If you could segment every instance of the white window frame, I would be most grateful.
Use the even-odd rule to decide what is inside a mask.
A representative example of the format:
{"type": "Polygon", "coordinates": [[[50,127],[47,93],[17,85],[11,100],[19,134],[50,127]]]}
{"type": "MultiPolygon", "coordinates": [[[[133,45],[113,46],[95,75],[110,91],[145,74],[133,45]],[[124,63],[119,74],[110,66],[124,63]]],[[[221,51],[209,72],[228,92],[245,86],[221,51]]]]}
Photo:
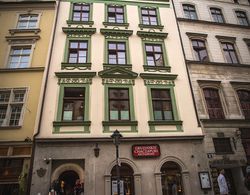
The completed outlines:
{"type": "Polygon", "coordinates": [[[42,13],[40,12],[34,12],[30,11],[32,12],[18,12],[16,15],[16,21],[14,29],[23,30],[27,30],[38,29],[40,25],[40,21],[42,13]],[[19,17],[22,15],[38,15],[36,26],[37,27],[31,28],[18,28],[19,17]]]}
{"type": "Polygon", "coordinates": [[[4,102],[0,102],[0,105],[7,105],[7,109],[6,111],[5,118],[0,126],[1,127],[15,127],[22,126],[23,122],[24,112],[25,108],[25,104],[27,97],[28,89],[24,87],[22,88],[0,88],[0,91],[10,91],[10,95],[8,101],[4,102]],[[9,125],[11,114],[11,105],[22,105],[21,111],[20,113],[20,117],[18,123],[18,125],[9,125]],[[13,97],[14,99],[14,92],[20,90],[24,91],[24,94],[23,101],[19,102],[14,102],[13,97]]]}

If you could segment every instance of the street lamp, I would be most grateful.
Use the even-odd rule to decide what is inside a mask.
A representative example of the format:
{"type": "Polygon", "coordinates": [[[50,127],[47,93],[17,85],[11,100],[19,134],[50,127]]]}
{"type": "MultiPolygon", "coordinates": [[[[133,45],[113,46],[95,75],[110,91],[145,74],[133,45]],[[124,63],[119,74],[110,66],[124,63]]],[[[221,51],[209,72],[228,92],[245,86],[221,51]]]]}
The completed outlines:
{"type": "Polygon", "coordinates": [[[119,149],[120,139],[122,136],[118,130],[115,130],[111,136],[111,137],[113,140],[113,142],[116,148],[116,166],[117,182],[117,194],[120,195],[120,172],[119,157],[119,149]]]}

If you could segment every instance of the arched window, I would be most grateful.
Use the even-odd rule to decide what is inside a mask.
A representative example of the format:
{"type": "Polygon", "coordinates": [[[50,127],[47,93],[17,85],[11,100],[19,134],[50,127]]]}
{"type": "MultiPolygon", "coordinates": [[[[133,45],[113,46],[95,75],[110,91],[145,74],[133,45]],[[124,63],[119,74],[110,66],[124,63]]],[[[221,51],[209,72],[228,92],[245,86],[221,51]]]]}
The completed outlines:
{"type": "Polygon", "coordinates": [[[240,102],[242,111],[246,119],[250,119],[250,91],[244,90],[238,90],[237,92],[240,102]]]}
{"type": "MultiPolygon", "coordinates": [[[[134,188],[134,172],[132,168],[127,164],[125,163],[121,163],[120,170],[120,181],[121,185],[120,192],[123,192],[124,195],[135,195],[134,188]]],[[[116,193],[117,193],[116,184],[113,183],[117,180],[117,177],[116,166],[114,166],[111,171],[111,181],[112,179],[111,185],[112,195],[116,193]]]]}
{"type": "Polygon", "coordinates": [[[161,168],[162,192],[162,194],[165,195],[183,195],[184,193],[184,191],[182,181],[181,169],[179,165],[177,163],[170,161],[166,162],[166,164],[165,162],[161,168]]]}

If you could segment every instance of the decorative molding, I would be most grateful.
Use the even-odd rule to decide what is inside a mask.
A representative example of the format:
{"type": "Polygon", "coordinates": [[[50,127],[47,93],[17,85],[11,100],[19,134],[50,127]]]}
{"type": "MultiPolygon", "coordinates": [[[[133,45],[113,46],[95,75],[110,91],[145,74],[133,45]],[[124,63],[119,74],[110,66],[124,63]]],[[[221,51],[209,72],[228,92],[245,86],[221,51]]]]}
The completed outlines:
{"type": "Polygon", "coordinates": [[[103,80],[102,78],[102,83],[105,84],[114,84],[118,85],[116,84],[123,85],[134,85],[134,80],[132,79],[126,79],[112,78],[104,78],[103,80]]]}
{"type": "Polygon", "coordinates": [[[129,25],[129,23],[117,23],[107,22],[103,22],[103,24],[105,27],[105,28],[109,26],[114,26],[121,27],[125,27],[127,29],[129,25]]]}
{"type": "Polygon", "coordinates": [[[156,125],[162,126],[165,125],[182,125],[183,121],[173,121],[175,120],[170,121],[164,120],[166,121],[148,121],[148,123],[151,127],[151,125],[157,126],[156,125]]]}
{"type": "Polygon", "coordinates": [[[243,85],[250,86],[250,81],[231,81],[229,82],[233,85],[243,85]]]}
{"type": "Polygon", "coordinates": [[[161,74],[145,73],[141,73],[140,76],[141,78],[146,79],[152,79],[157,80],[155,79],[166,80],[174,80],[176,79],[178,75],[172,74],[161,74]]]}
{"type": "Polygon", "coordinates": [[[198,33],[186,32],[186,35],[190,38],[207,38],[208,34],[198,33]]]}
{"type": "Polygon", "coordinates": [[[248,119],[222,119],[218,120],[212,119],[200,119],[200,120],[205,128],[245,128],[250,127],[250,120],[248,119]]]}
{"type": "Polygon", "coordinates": [[[119,66],[120,67],[114,66],[116,67],[111,68],[98,72],[98,75],[102,78],[120,78],[133,79],[137,77],[138,75],[138,74],[130,70],[123,68],[119,66]]]}
{"type": "Polygon", "coordinates": [[[7,68],[1,69],[0,67],[0,73],[5,72],[3,73],[7,73],[22,72],[35,72],[44,71],[45,68],[43,67],[31,67],[29,68],[7,68]]]}
{"type": "Polygon", "coordinates": [[[61,64],[62,70],[66,69],[67,70],[72,70],[76,69],[81,70],[90,70],[91,68],[91,63],[72,63],[62,62],[61,64]]]}
{"type": "Polygon", "coordinates": [[[158,72],[156,71],[163,72],[171,72],[171,67],[169,66],[155,66],[143,65],[144,71],[149,72],[158,72]]]}
{"type": "Polygon", "coordinates": [[[58,84],[90,84],[92,83],[92,79],[96,74],[96,72],[56,72],[55,75],[59,78],[58,80],[58,84]]]}
{"type": "Polygon", "coordinates": [[[50,0],[40,1],[42,0],[37,1],[33,0],[34,1],[31,0],[27,1],[20,1],[4,2],[0,2],[0,10],[12,9],[14,8],[15,10],[19,8],[24,8],[26,9],[27,7],[31,9],[35,8],[42,9],[50,9],[55,10],[56,2],[56,0],[50,0]]]}
{"type": "Polygon", "coordinates": [[[62,31],[67,34],[68,34],[68,37],[89,37],[95,33],[96,33],[96,28],[87,28],[81,25],[76,26],[78,27],[62,27],[62,31]],[[73,36],[71,35],[76,35],[74,36],[73,36]],[[79,36],[75,36],[77,35],[79,36]]]}
{"type": "Polygon", "coordinates": [[[186,60],[186,63],[190,65],[194,64],[197,65],[203,65],[208,66],[206,65],[222,66],[234,67],[245,68],[250,68],[250,64],[246,64],[234,63],[235,64],[231,63],[217,62],[206,62],[196,61],[190,60],[186,60]]]}
{"type": "Polygon", "coordinates": [[[236,41],[236,37],[227,36],[223,36],[218,35],[214,36],[220,41],[230,41],[235,42],[236,41]]]}
{"type": "Polygon", "coordinates": [[[10,44],[15,43],[18,41],[29,41],[33,43],[34,43],[41,38],[40,37],[39,35],[32,35],[30,36],[7,36],[5,37],[6,39],[10,44]]]}
{"type": "Polygon", "coordinates": [[[140,24],[138,25],[141,30],[143,30],[145,28],[156,29],[160,29],[158,30],[162,31],[164,27],[163,25],[150,25],[140,24]]]}
{"type": "Polygon", "coordinates": [[[108,69],[116,67],[124,68],[125,69],[132,70],[132,64],[122,64],[124,65],[116,64],[111,64],[103,63],[103,66],[105,70],[108,69]]]}
{"type": "Polygon", "coordinates": [[[207,80],[203,79],[205,80],[197,80],[198,83],[201,84],[214,83],[212,84],[220,85],[221,83],[221,81],[217,80],[207,80]]]}
{"type": "Polygon", "coordinates": [[[91,27],[93,26],[94,22],[95,21],[78,21],[68,20],[66,21],[69,27],[71,27],[71,25],[75,25],[79,26],[88,25],[91,27]]]}
{"type": "Polygon", "coordinates": [[[103,126],[136,126],[138,125],[138,121],[104,121],[102,122],[103,126]]]}
{"type": "Polygon", "coordinates": [[[92,121],[53,121],[53,127],[69,126],[90,126],[91,122],[92,121]]]}
{"type": "Polygon", "coordinates": [[[174,84],[175,86],[174,81],[170,80],[157,80],[149,79],[151,80],[145,79],[144,82],[145,85],[161,85],[174,86],[174,84]]]}
{"type": "Polygon", "coordinates": [[[100,30],[101,34],[102,34],[106,37],[104,38],[109,38],[124,39],[129,39],[127,38],[133,34],[133,30],[126,30],[114,29],[116,28],[112,29],[105,29],[101,28],[100,30]]]}
{"type": "Polygon", "coordinates": [[[156,32],[148,31],[150,32],[142,31],[137,31],[137,35],[143,39],[141,40],[148,41],[161,41],[165,39],[166,37],[167,39],[168,33],[156,32]]]}
{"type": "Polygon", "coordinates": [[[39,28],[36,28],[32,29],[9,29],[9,33],[12,35],[14,35],[16,33],[33,33],[37,34],[42,30],[39,28]]]}

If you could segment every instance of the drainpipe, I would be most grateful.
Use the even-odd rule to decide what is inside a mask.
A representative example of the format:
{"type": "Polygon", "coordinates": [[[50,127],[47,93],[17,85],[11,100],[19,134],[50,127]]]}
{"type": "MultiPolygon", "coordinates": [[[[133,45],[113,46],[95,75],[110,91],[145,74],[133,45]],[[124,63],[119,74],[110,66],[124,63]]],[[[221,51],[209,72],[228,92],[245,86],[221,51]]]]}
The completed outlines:
{"type": "Polygon", "coordinates": [[[30,162],[30,169],[28,177],[27,191],[26,195],[30,194],[31,185],[33,172],[34,161],[36,145],[36,137],[39,135],[41,127],[42,115],[43,109],[44,107],[45,97],[48,81],[48,77],[51,64],[52,54],[53,49],[54,47],[54,43],[55,35],[57,24],[59,12],[60,4],[61,0],[57,0],[54,2],[56,3],[55,10],[55,18],[54,22],[52,35],[51,38],[52,38],[50,43],[49,56],[47,64],[45,71],[45,76],[43,77],[44,83],[43,89],[41,92],[41,94],[42,92],[41,97],[42,95],[41,102],[42,100],[40,109],[38,113],[39,117],[39,119],[36,132],[33,136],[33,140],[32,151],[30,162]],[[58,1],[58,3],[56,2],[58,1]]]}
{"type": "MultiPolygon", "coordinates": [[[[181,43],[182,51],[184,58],[186,69],[187,74],[190,88],[193,102],[194,107],[196,116],[197,123],[200,128],[200,121],[198,115],[197,108],[195,102],[194,94],[192,88],[191,80],[190,78],[188,66],[186,60],[186,56],[184,48],[181,34],[179,24],[177,20],[177,16],[175,7],[174,2],[174,0],[171,0],[172,3],[175,16],[178,30],[180,42],[181,43]]],[[[175,0],[177,1],[179,0],[175,0]]]]}

